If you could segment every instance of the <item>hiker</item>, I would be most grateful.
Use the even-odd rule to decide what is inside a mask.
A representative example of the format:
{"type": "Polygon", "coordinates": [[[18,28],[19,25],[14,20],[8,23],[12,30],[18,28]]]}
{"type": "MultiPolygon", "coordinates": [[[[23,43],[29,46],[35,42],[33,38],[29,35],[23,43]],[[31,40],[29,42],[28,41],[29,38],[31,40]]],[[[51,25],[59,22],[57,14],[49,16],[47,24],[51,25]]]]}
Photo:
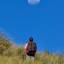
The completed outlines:
{"type": "Polygon", "coordinates": [[[27,42],[24,47],[26,58],[27,56],[31,58],[30,59],[32,58],[34,61],[35,57],[35,56],[37,49],[36,43],[34,42],[32,37],[30,37],[28,42],[27,42]]]}

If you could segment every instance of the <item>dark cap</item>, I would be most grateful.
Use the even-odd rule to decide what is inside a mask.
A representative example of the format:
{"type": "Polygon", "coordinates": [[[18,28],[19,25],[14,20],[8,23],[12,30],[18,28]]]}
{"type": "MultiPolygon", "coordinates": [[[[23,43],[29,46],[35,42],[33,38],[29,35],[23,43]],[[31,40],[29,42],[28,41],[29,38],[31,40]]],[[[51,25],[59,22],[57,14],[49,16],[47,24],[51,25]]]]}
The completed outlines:
{"type": "Polygon", "coordinates": [[[29,41],[33,41],[33,37],[31,37],[30,36],[29,41]]]}

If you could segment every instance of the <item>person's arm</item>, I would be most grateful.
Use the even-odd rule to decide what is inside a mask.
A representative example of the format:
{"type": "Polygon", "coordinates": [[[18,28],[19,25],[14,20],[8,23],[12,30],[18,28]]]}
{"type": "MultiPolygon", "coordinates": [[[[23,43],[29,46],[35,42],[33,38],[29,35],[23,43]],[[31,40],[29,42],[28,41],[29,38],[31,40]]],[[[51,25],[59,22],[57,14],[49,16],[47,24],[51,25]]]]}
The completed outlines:
{"type": "Polygon", "coordinates": [[[36,43],[34,43],[35,45],[35,51],[37,51],[37,47],[36,43]]]}

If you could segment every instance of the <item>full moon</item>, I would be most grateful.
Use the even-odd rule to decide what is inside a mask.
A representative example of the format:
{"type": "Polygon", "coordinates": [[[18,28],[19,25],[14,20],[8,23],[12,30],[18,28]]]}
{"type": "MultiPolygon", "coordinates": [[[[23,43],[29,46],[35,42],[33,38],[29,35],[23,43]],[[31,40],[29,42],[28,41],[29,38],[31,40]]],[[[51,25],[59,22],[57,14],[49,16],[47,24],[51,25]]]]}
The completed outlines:
{"type": "Polygon", "coordinates": [[[35,4],[39,4],[40,2],[40,0],[28,0],[28,4],[35,5],[35,4]]]}

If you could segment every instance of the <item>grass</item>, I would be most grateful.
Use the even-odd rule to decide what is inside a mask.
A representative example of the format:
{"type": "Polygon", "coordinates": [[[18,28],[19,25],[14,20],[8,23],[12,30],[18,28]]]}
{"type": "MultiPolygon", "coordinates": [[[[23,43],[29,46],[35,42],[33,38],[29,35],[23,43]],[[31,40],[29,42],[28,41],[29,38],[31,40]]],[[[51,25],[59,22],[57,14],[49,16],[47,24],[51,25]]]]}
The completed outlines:
{"type": "Polygon", "coordinates": [[[10,57],[4,56],[0,56],[0,64],[22,64],[22,59],[21,59],[18,57],[10,57]]]}
{"type": "Polygon", "coordinates": [[[39,53],[37,52],[35,57],[35,61],[29,59],[25,60],[25,55],[23,46],[21,47],[11,43],[7,38],[3,38],[3,36],[0,36],[0,64],[64,64],[64,54],[60,55],[56,54],[52,54],[47,51],[47,50],[43,53],[39,53]]]}
{"type": "Polygon", "coordinates": [[[24,60],[18,56],[9,56],[11,57],[5,56],[0,56],[0,64],[64,64],[64,57],[60,58],[58,57],[60,56],[55,55],[57,56],[51,55],[50,55],[46,58],[45,59],[44,54],[39,55],[41,54],[37,55],[36,57],[36,60],[35,61],[27,60],[29,59],[25,60],[24,60]]]}

